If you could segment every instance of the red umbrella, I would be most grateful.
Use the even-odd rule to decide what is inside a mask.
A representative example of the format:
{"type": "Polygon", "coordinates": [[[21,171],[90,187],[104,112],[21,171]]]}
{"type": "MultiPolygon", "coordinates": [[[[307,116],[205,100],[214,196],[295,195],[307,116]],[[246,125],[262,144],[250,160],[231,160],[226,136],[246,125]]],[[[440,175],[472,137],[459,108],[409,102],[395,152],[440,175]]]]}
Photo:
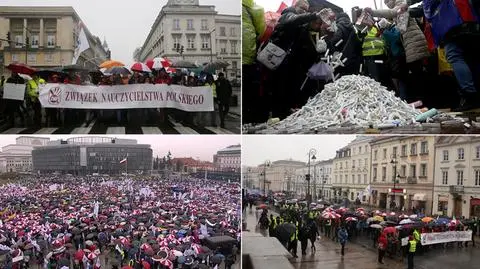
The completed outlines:
{"type": "Polygon", "coordinates": [[[150,264],[146,261],[142,261],[142,265],[144,269],[150,269],[151,268],[150,264]]]}
{"type": "Polygon", "coordinates": [[[166,68],[171,66],[171,61],[166,58],[157,57],[157,58],[147,60],[145,64],[151,69],[153,69],[158,70],[162,68],[166,68]]]}
{"type": "Polygon", "coordinates": [[[261,209],[265,209],[269,207],[265,204],[262,204],[257,207],[257,208],[261,209]]]}
{"type": "Polygon", "coordinates": [[[151,246],[149,244],[145,243],[141,245],[140,249],[145,252],[146,251],[149,249],[151,249],[151,246]]]}
{"type": "Polygon", "coordinates": [[[87,256],[87,257],[89,260],[93,260],[97,258],[97,255],[96,254],[92,252],[93,253],[89,253],[87,256]]]}
{"type": "Polygon", "coordinates": [[[261,40],[262,42],[268,40],[272,34],[274,29],[277,24],[279,19],[281,16],[281,14],[274,12],[266,12],[264,15],[266,27],[265,31],[261,37],[261,40]]]}
{"type": "Polygon", "coordinates": [[[82,261],[85,254],[83,250],[82,251],[81,249],[77,251],[74,256],[75,260],[82,261]]]}
{"type": "Polygon", "coordinates": [[[386,233],[394,233],[396,232],[396,228],[394,227],[387,227],[382,230],[386,233]]]}
{"type": "Polygon", "coordinates": [[[348,217],[345,219],[347,222],[352,221],[358,221],[357,218],[352,217],[348,217]]]}
{"type": "Polygon", "coordinates": [[[27,65],[19,63],[10,63],[6,68],[10,70],[11,70],[12,73],[16,73],[23,74],[32,75],[37,70],[27,65]]]}
{"type": "Polygon", "coordinates": [[[135,62],[130,68],[132,71],[143,72],[151,73],[152,72],[150,68],[145,64],[140,62],[135,62]]]}

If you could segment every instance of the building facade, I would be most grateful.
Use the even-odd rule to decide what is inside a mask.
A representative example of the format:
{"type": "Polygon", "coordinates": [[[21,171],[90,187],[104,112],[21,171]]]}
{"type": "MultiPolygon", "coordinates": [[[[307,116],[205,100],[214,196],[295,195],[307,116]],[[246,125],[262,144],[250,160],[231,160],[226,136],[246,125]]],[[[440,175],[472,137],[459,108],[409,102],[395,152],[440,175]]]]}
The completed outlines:
{"type": "Polygon", "coordinates": [[[31,172],[33,168],[32,163],[32,151],[34,147],[46,145],[50,139],[47,138],[21,136],[16,139],[16,144],[13,144],[2,147],[2,151],[0,153],[0,173],[13,172],[31,172]]]}
{"type": "MultiPolygon", "coordinates": [[[[72,7],[57,6],[55,7],[22,7],[0,6],[0,38],[5,39],[9,36],[11,42],[1,41],[2,45],[0,48],[0,74],[8,73],[4,67],[14,62],[23,63],[36,68],[49,68],[67,65],[71,65],[77,42],[78,36],[80,32],[80,18],[76,12],[72,7]]],[[[82,53],[77,63],[81,65],[90,66],[98,65],[109,57],[108,45],[90,32],[87,27],[83,24],[90,48],[82,53]]]]}
{"type": "Polygon", "coordinates": [[[457,136],[448,136],[444,137],[438,137],[435,146],[435,166],[433,204],[433,213],[435,214],[459,217],[463,216],[467,218],[475,216],[480,218],[480,137],[474,136],[463,137],[457,136]]]}
{"type": "Polygon", "coordinates": [[[371,181],[372,195],[370,201],[372,205],[389,210],[399,210],[421,212],[425,214],[432,214],[432,208],[433,183],[434,171],[434,147],[435,141],[433,136],[397,136],[393,137],[379,137],[371,141],[371,181]]]}
{"type": "Polygon", "coordinates": [[[351,151],[350,147],[347,146],[338,150],[337,151],[332,165],[333,167],[333,171],[332,176],[333,178],[331,190],[332,188],[333,200],[336,202],[350,198],[350,189],[351,185],[349,177],[350,173],[351,151]]]}
{"type": "Polygon", "coordinates": [[[240,172],[241,164],[241,146],[239,145],[233,145],[226,148],[220,150],[215,154],[213,158],[215,167],[220,170],[228,170],[240,172]]]}
{"type": "MultiPolygon", "coordinates": [[[[314,202],[321,199],[328,200],[332,199],[332,194],[331,187],[332,185],[331,180],[333,159],[310,163],[310,172],[311,178],[310,185],[310,189],[312,196],[312,201],[314,202]]],[[[306,197],[307,192],[308,188],[308,183],[306,180],[306,176],[309,172],[308,164],[303,167],[299,168],[295,170],[295,180],[293,185],[295,189],[295,193],[300,197],[306,197]]]]}
{"type": "Polygon", "coordinates": [[[283,192],[288,191],[298,193],[300,186],[296,181],[292,180],[294,176],[297,169],[305,166],[305,163],[299,161],[291,160],[280,160],[272,162],[266,166],[263,164],[258,167],[259,172],[257,175],[258,179],[257,180],[260,184],[262,191],[265,187],[267,191],[277,192],[283,192]],[[288,183],[290,180],[290,190],[288,185],[288,183]]]}
{"type": "Polygon", "coordinates": [[[57,173],[79,175],[85,175],[94,173],[111,175],[124,173],[137,174],[149,174],[152,168],[152,150],[150,145],[145,145],[134,143],[129,139],[102,138],[96,137],[83,137],[66,140],[53,141],[46,146],[37,147],[32,151],[33,165],[33,170],[38,173],[44,174],[53,173],[57,173]],[[127,157],[127,162],[119,163],[127,157]]]}
{"type": "Polygon", "coordinates": [[[159,57],[166,57],[171,60],[186,60],[200,65],[218,60],[228,61],[229,65],[224,71],[227,78],[232,79],[236,78],[240,76],[241,25],[241,16],[217,14],[214,6],[200,5],[199,0],[169,0],[159,13],[152,26],[151,30],[141,48],[134,53],[134,57],[140,61],[144,62],[148,59],[159,57]]]}
{"type": "Polygon", "coordinates": [[[368,188],[370,176],[370,142],[374,138],[367,136],[359,136],[348,145],[351,151],[351,166],[346,172],[347,178],[351,180],[351,185],[349,193],[348,198],[351,202],[355,202],[359,203],[364,204],[368,203],[368,199],[369,195],[368,188]]]}

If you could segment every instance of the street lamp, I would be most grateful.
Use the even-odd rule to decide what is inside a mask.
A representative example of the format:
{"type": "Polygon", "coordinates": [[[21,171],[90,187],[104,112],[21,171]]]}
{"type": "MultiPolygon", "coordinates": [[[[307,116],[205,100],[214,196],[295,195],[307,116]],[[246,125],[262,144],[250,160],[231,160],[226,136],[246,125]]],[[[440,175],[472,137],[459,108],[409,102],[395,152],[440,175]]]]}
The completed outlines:
{"type": "Polygon", "coordinates": [[[323,166],[321,169],[320,167],[321,177],[322,182],[321,191],[321,199],[324,200],[324,192],[325,176],[325,172],[323,166]]]}
{"type": "Polygon", "coordinates": [[[310,209],[311,199],[310,182],[311,176],[310,172],[311,160],[315,161],[316,158],[315,155],[318,152],[313,148],[309,150],[308,155],[308,174],[306,175],[307,185],[307,209],[310,209]]]}
{"type": "Polygon", "coordinates": [[[266,160],[264,164],[263,175],[263,184],[264,196],[267,197],[266,186],[266,168],[270,166],[270,161],[268,160],[266,160]]]}
{"type": "Polygon", "coordinates": [[[212,35],[214,31],[215,33],[216,28],[215,28],[209,32],[210,38],[210,59],[211,57],[210,61],[211,59],[210,63],[214,62],[213,61],[213,40],[212,35]]]}
{"type": "MultiPolygon", "coordinates": [[[[396,157],[396,155],[391,155],[391,159],[390,164],[394,165],[393,166],[393,172],[392,176],[393,184],[393,192],[391,192],[391,205],[393,204],[392,202],[395,201],[395,193],[397,181],[397,167],[398,161],[396,157]]],[[[390,207],[391,210],[391,206],[390,207]]]]}

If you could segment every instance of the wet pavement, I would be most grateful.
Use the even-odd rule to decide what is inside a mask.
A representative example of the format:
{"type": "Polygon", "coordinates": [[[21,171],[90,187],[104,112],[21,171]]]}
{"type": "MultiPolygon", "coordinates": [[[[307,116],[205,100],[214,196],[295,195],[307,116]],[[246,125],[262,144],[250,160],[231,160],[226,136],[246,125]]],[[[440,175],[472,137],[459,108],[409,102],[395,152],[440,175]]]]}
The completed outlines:
{"type": "MultiPolygon", "coordinates": [[[[372,241],[365,238],[360,238],[353,242],[346,243],[344,258],[340,255],[341,245],[323,237],[315,243],[316,252],[312,254],[310,242],[308,244],[307,251],[307,255],[299,255],[299,259],[291,258],[290,261],[293,267],[297,269],[347,269],[351,268],[360,269],[403,269],[407,268],[406,259],[395,258],[397,259],[384,258],[384,264],[377,263],[377,254],[376,249],[372,247],[372,241]]],[[[441,248],[432,249],[424,254],[418,255],[414,258],[415,269],[459,269],[480,268],[480,247],[477,245],[474,249],[471,245],[467,248],[457,248],[455,243],[455,247],[445,249],[441,248]]],[[[268,236],[268,230],[261,230],[256,227],[256,222],[255,211],[251,212],[247,209],[245,216],[247,221],[247,230],[263,234],[264,236],[268,236]]],[[[301,254],[300,243],[299,244],[297,253],[301,254]]]]}

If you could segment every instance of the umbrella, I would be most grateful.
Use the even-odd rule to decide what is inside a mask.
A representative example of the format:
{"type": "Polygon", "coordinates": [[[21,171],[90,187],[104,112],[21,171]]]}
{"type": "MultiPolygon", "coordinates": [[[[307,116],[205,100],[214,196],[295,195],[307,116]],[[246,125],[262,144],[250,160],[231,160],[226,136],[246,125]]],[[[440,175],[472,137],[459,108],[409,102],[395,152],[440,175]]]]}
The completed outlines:
{"type": "Polygon", "coordinates": [[[374,210],[374,214],[379,215],[383,214],[382,213],[380,210],[376,210],[375,212],[374,210]]]}
{"type": "Polygon", "coordinates": [[[395,216],[397,214],[394,212],[390,212],[389,215],[391,216],[395,216]]]}
{"type": "Polygon", "coordinates": [[[56,75],[62,77],[66,76],[67,74],[64,72],[63,72],[62,68],[52,68],[50,69],[45,69],[39,70],[34,73],[35,74],[42,78],[47,79],[52,76],[56,75]]]}
{"type": "Polygon", "coordinates": [[[327,212],[323,214],[322,213],[322,217],[326,219],[334,219],[340,217],[342,217],[338,214],[333,212],[327,212]]]}
{"type": "Polygon", "coordinates": [[[6,68],[10,70],[13,73],[25,74],[30,75],[34,73],[37,70],[27,65],[19,63],[10,63],[6,68]]]}
{"type": "Polygon", "coordinates": [[[402,214],[398,216],[400,217],[398,218],[405,219],[409,218],[409,216],[405,214],[402,214]]]}
{"type": "Polygon", "coordinates": [[[259,209],[266,209],[269,207],[265,204],[262,204],[257,207],[259,209]]]}
{"type": "Polygon", "coordinates": [[[104,72],[110,74],[114,75],[118,74],[119,75],[129,75],[131,74],[130,70],[129,70],[125,67],[113,67],[109,69],[104,72]]]}
{"type": "Polygon", "coordinates": [[[386,233],[394,233],[396,232],[396,228],[394,227],[386,227],[383,231],[386,233]]]}
{"type": "Polygon", "coordinates": [[[441,224],[446,224],[450,222],[451,221],[447,218],[439,218],[435,220],[436,223],[441,224]]]}
{"type": "Polygon", "coordinates": [[[87,257],[89,260],[93,260],[97,258],[98,257],[95,253],[91,252],[93,253],[89,253],[87,256],[87,257]]]}
{"type": "Polygon", "coordinates": [[[414,215],[410,215],[409,218],[414,219],[418,218],[418,215],[416,214],[412,214],[414,215]]]}
{"type": "Polygon", "coordinates": [[[363,208],[358,208],[357,207],[356,212],[363,212],[366,210],[363,208]]]}
{"type": "Polygon", "coordinates": [[[140,62],[135,62],[130,68],[130,70],[134,71],[139,72],[151,73],[152,72],[150,68],[145,64],[140,62]]]}
{"type": "Polygon", "coordinates": [[[101,68],[105,68],[109,69],[113,67],[120,67],[125,66],[125,64],[119,61],[111,60],[110,60],[103,62],[99,67],[101,68]]]}
{"type": "Polygon", "coordinates": [[[194,68],[198,67],[193,63],[188,61],[182,60],[178,60],[180,61],[176,61],[169,67],[178,68],[194,68]]]}
{"type": "Polygon", "coordinates": [[[163,68],[167,68],[171,66],[171,62],[166,58],[156,57],[158,58],[151,59],[146,61],[145,64],[146,64],[148,68],[158,70],[163,68]]]}
{"type": "Polygon", "coordinates": [[[204,73],[205,72],[209,72],[212,73],[217,70],[220,70],[229,66],[229,63],[225,61],[221,60],[216,60],[216,61],[209,63],[205,64],[203,68],[204,73]]]}
{"type": "Polygon", "coordinates": [[[279,236],[278,237],[279,241],[283,244],[285,244],[289,241],[292,234],[295,233],[296,229],[295,225],[290,223],[286,223],[279,225],[276,229],[275,234],[279,236]]]}
{"type": "Polygon", "coordinates": [[[421,221],[427,223],[433,221],[434,219],[430,217],[425,217],[421,219],[421,221]]]}
{"type": "Polygon", "coordinates": [[[380,221],[380,222],[384,221],[384,218],[381,216],[374,216],[373,219],[375,221],[380,221]]]}
{"type": "Polygon", "coordinates": [[[379,224],[373,224],[369,226],[372,228],[379,229],[380,229],[384,228],[379,224]]]}
{"type": "Polygon", "coordinates": [[[399,224],[401,224],[401,225],[414,223],[415,222],[410,219],[404,219],[400,221],[399,224]]]}
{"type": "Polygon", "coordinates": [[[79,250],[75,253],[74,258],[79,261],[81,261],[83,258],[85,254],[83,250],[79,249],[81,250],[79,250]]]}
{"type": "Polygon", "coordinates": [[[454,219],[452,220],[451,220],[449,224],[451,226],[455,226],[463,224],[458,220],[454,219]]]}
{"type": "Polygon", "coordinates": [[[357,218],[352,217],[348,217],[345,219],[347,222],[352,221],[358,221],[357,218]]]}
{"type": "Polygon", "coordinates": [[[19,74],[19,76],[23,79],[27,81],[32,80],[32,77],[28,75],[24,74],[19,74]]]}

